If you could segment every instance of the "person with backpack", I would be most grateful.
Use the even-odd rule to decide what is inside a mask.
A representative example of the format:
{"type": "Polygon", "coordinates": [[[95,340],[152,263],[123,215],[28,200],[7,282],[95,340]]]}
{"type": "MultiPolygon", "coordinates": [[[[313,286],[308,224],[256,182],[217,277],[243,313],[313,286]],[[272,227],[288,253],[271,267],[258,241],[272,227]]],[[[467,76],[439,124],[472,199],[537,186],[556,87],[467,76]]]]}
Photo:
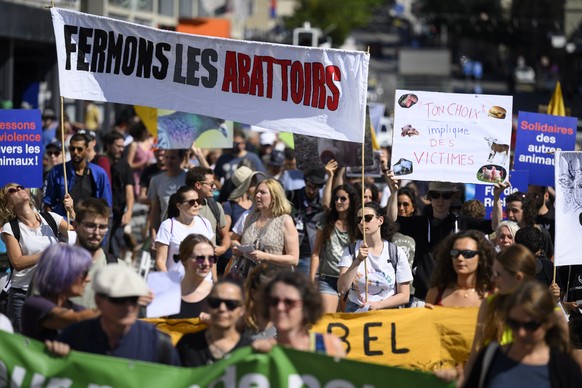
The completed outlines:
{"type": "MultiPolygon", "coordinates": [[[[25,301],[29,286],[34,274],[36,266],[43,250],[59,242],[59,235],[67,237],[68,224],[61,215],[50,212],[37,212],[33,206],[32,200],[27,190],[22,186],[15,183],[7,183],[0,191],[0,220],[3,224],[2,233],[2,238],[7,248],[7,252],[11,268],[11,286],[8,293],[7,315],[11,320],[16,332],[21,332],[21,315],[22,307],[25,301]]],[[[73,200],[67,195],[64,200],[64,205],[70,212],[73,207],[73,200]]]]}
{"type": "Polygon", "coordinates": [[[355,245],[351,245],[346,248],[339,263],[340,273],[338,281],[338,290],[342,295],[347,292],[347,299],[346,312],[358,312],[399,307],[409,302],[410,284],[413,278],[407,256],[403,249],[390,242],[395,229],[394,223],[384,217],[382,207],[377,202],[369,202],[364,204],[364,208],[358,210],[357,217],[361,238],[365,233],[365,240],[358,240],[355,245]]]}

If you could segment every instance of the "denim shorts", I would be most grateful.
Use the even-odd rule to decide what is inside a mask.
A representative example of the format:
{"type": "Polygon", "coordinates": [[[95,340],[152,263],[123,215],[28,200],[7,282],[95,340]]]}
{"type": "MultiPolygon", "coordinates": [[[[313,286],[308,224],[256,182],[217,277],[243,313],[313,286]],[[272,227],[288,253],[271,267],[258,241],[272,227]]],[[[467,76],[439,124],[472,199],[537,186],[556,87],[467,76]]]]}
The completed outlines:
{"type": "Polygon", "coordinates": [[[327,294],[338,295],[337,283],[339,278],[325,275],[320,275],[318,281],[318,290],[320,294],[327,294]]]}

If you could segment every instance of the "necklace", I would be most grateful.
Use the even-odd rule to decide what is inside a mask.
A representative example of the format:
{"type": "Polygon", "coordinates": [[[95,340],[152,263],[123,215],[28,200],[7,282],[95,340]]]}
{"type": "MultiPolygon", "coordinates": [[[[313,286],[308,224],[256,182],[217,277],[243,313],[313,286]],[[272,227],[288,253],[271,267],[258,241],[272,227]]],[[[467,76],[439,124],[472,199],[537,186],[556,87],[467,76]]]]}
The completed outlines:
{"type": "Polygon", "coordinates": [[[468,298],[470,293],[475,291],[475,288],[473,287],[468,287],[462,286],[458,284],[456,284],[456,287],[460,290],[464,291],[463,296],[465,297],[463,298],[468,298]]]}
{"type": "Polygon", "coordinates": [[[229,351],[218,345],[213,339],[213,337],[211,333],[207,330],[205,334],[208,345],[209,350],[212,355],[216,360],[224,358],[224,357],[229,351]]]}

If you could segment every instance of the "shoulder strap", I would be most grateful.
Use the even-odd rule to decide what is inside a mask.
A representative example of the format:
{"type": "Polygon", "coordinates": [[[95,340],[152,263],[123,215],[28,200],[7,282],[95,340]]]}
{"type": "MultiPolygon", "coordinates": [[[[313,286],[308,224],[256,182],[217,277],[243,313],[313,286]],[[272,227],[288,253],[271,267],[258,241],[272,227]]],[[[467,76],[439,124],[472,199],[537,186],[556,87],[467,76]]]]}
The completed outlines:
{"type": "Polygon", "coordinates": [[[487,374],[492,362],[495,355],[499,347],[499,343],[494,341],[489,344],[490,345],[486,348],[481,368],[481,372],[479,377],[479,381],[478,388],[483,388],[487,374]]]}
{"type": "Polygon", "coordinates": [[[387,241],[388,244],[389,256],[388,262],[391,263],[394,269],[395,274],[396,274],[397,266],[399,258],[398,253],[398,249],[397,245],[391,242],[387,241]]]}
{"type": "Polygon", "coordinates": [[[116,264],[118,263],[118,259],[112,253],[106,252],[105,253],[106,259],[106,263],[109,264],[116,264]]]}
{"type": "Polygon", "coordinates": [[[20,240],[20,230],[17,217],[9,221],[13,234],[14,238],[18,241],[20,240]]]}
{"type": "Polygon", "coordinates": [[[39,213],[46,221],[52,230],[56,238],[58,239],[59,235],[59,231],[56,222],[50,213],[43,211],[39,213]]]}
{"type": "Polygon", "coordinates": [[[161,364],[172,365],[172,353],[173,345],[170,336],[157,330],[156,330],[158,335],[157,348],[157,352],[158,358],[157,362],[161,364]]]}
{"type": "Polygon", "coordinates": [[[351,243],[347,246],[349,254],[351,255],[353,260],[357,259],[356,258],[356,251],[355,253],[356,242],[352,242],[354,243],[351,243]]]}
{"type": "Polygon", "coordinates": [[[216,221],[217,228],[220,223],[220,211],[218,207],[218,205],[215,200],[211,198],[207,198],[206,201],[216,221]]]}

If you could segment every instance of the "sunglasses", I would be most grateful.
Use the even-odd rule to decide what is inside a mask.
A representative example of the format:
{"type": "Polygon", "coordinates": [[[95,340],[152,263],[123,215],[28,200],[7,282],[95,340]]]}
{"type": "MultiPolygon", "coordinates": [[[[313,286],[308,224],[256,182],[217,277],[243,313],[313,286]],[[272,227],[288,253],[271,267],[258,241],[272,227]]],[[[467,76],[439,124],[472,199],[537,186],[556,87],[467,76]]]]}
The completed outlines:
{"type": "Polygon", "coordinates": [[[69,146],[69,151],[72,152],[82,152],[86,149],[83,147],[79,147],[69,146]]]}
{"type": "Polygon", "coordinates": [[[286,298],[269,297],[267,301],[268,306],[273,307],[277,307],[282,301],[284,304],[286,309],[290,309],[294,308],[303,302],[301,300],[297,300],[286,298]]]}
{"type": "Polygon", "coordinates": [[[128,303],[132,305],[136,305],[138,302],[138,297],[136,296],[132,296],[128,297],[107,297],[108,301],[113,304],[118,305],[124,305],[128,303]]]}
{"type": "Polygon", "coordinates": [[[479,252],[480,251],[472,250],[464,250],[452,249],[450,252],[451,257],[454,258],[458,258],[459,255],[461,255],[466,259],[470,259],[476,256],[479,252]]]}
{"type": "Polygon", "coordinates": [[[237,308],[241,306],[241,301],[237,300],[223,299],[215,297],[209,297],[206,299],[208,304],[211,308],[215,309],[219,308],[222,303],[224,303],[227,309],[227,310],[232,311],[237,308]]]}
{"type": "Polygon", "coordinates": [[[412,204],[405,202],[397,202],[397,206],[399,207],[401,206],[406,208],[410,206],[412,204]]]}
{"type": "Polygon", "coordinates": [[[199,206],[201,202],[200,203],[200,199],[190,199],[192,200],[183,201],[182,204],[187,204],[192,207],[193,206],[199,206]]]}
{"type": "Polygon", "coordinates": [[[195,260],[197,265],[199,265],[199,266],[204,264],[206,260],[208,260],[211,266],[215,264],[217,262],[218,258],[216,255],[210,255],[206,256],[202,255],[197,255],[199,256],[191,257],[191,258],[195,260]]]}
{"type": "Polygon", "coordinates": [[[338,196],[337,198],[336,196],[334,201],[337,202],[338,200],[343,203],[344,201],[345,203],[348,199],[348,197],[342,196],[338,196]]]}
{"type": "Polygon", "coordinates": [[[362,222],[362,219],[364,219],[366,223],[368,223],[372,221],[376,216],[371,214],[367,214],[362,217],[360,216],[356,217],[356,220],[358,224],[362,222]]]}
{"type": "Polygon", "coordinates": [[[12,187],[7,190],[8,193],[12,194],[25,189],[23,186],[19,185],[12,187]]]}
{"type": "Polygon", "coordinates": [[[57,157],[61,155],[61,152],[59,151],[46,151],[46,153],[47,155],[53,157],[51,156],[55,156],[57,157]]]}
{"type": "Polygon", "coordinates": [[[512,330],[516,331],[520,329],[520,328],[524,328],[527,332],[528,331],[532,332],[538,329],[542,324],[541,322],[532,321],[526,322],[521,322],[507,317],[506,322],[507,326],[512,330]]]}
{"type": "Polygon", "coordinates": [[[448,200],[452,198],[452,193],[450,192],[442,192],[444,193],[436,192],[429,192],[429,197],[432,199],[440,199],[441,197],[445,200],[448,200]]]}

